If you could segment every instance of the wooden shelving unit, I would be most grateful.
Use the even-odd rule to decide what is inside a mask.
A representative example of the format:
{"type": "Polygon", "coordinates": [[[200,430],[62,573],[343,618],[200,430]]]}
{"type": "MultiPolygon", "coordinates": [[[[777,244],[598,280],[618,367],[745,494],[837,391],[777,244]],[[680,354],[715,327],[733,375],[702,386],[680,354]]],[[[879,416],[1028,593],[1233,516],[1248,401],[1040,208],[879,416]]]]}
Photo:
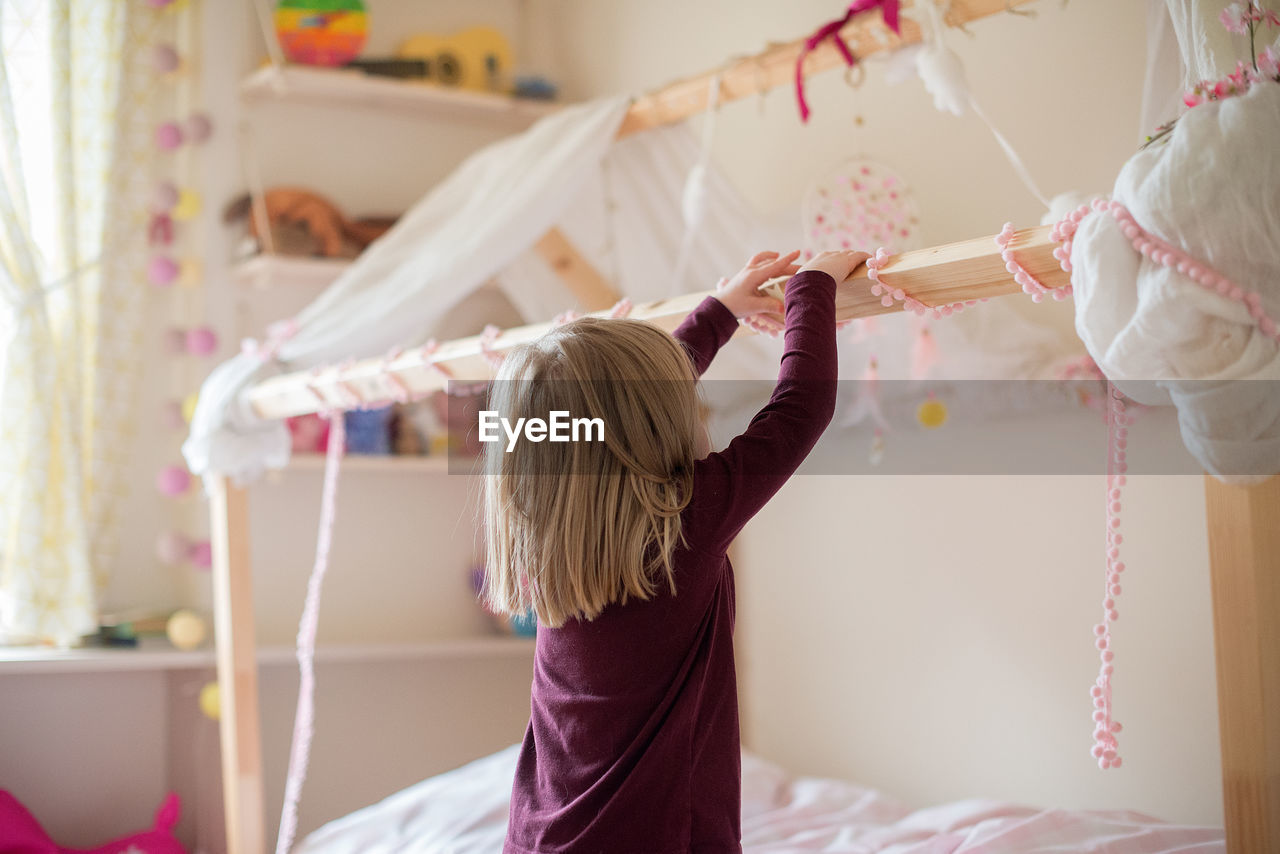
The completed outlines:
{"type": "MultiPolygon", "coordinates": [[[[212,647],[186,651],[176,649],[161,639],[146,639],[137,648],[87,648],[64,650],[41,647],[18,647],[0,648],[0,675],[63,674],[82,672],[130,671],[169,671],[214,668],[216,656],[212,647]]],[[[399,661],[515,657],[532,657],[534,646],[532,639],[496,635],[464,637],[418,642],[365,644],[334,644],[317,646],[316,659],[317,664],[336,663],[373,663],[399,661]]],[[[265,646],[258,649],[258,666],[293,666],[296,661],[294,648],[289,646],[265,646]]]]}
{"type": "Polygon", "coordinates": [[[265,66],[241,82],[241,97],[248,103],[280,101],[392,111],[449,121],[467,121],[493,123],[515,130],[523,128],[562,106],[556,103],[514,98],[506,95],[451,89],[431,84],[369,75],[357,70],[325,69],[300,66],[265,66]]]}

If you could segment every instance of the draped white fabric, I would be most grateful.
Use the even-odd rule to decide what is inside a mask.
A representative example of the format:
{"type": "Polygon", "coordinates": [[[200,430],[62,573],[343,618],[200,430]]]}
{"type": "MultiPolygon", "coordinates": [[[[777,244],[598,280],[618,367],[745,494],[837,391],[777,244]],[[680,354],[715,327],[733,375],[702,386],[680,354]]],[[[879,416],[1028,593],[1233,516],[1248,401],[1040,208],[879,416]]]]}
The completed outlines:
{"type": "MultiPolygon", "coordinates": [[[[1206,470],[1226,480],[1249,483],[1280,471],[1280,345],[1261,331],[1243,304],[1212,292],[1190,278],[1137,253],[1111,216],[1095,214],[1083,220],[1072,249],[1077,331],[1105,374],[1143,403],[1176,405],[1184,443],[1206,470]],[[1156,380],[1156,384],[1135,385],[1135,380],[1156,380]]],[[[1242,96],[1206,103],[1185,112],[1168,138],[1134,155],[1121,170],[1111,196],[1125,205],[1143,228],[1179,248],[1250,291],[1258,291],[1268,316],[1280,316],[1280,149],[1280,84],[1262,82],[1242,96]]],[[[1187,70],[1194,79],[1235,67],[1235,53],[1217,54],[1215,46],[1232,48],[1222,27],[1195,4],[1171,0],[1169,6],[1187,70]]]]}
{"type": "Polygon", "coordinates": [[[515,260],[551,228],[608,151],[628,103],[620,97],[568,108],[549,116],[528,131],[477,152],[402,217],[398,224],[365,252],[330,288],[297,315],[298,332],[279,348],[280,365],[263,364],[257,357],[243,353],[218,366],[204,384],[183,453],[193,474],[223,473],[243,482],[288,462],[289,438],[284,424],[259,419],[241,397],[248,387],[282,368],[293,371],[352,357],[376,356],[394,346],[422,342],[438,320],[455,304],[515,260]]]}

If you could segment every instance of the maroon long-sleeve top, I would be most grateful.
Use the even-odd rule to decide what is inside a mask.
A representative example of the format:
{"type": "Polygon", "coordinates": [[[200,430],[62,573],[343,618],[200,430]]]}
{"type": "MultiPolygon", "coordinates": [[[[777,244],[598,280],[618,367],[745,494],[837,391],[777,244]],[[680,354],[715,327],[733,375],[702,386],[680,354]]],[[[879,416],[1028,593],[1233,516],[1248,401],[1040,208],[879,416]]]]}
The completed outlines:
{"type": "MultiPolygon", "coordinates": [[[[592,621],[571,620],[558,628],[538,627],[530,720],[516,768],[505,854],[556,852],[627,854],[740,852],[740,740],[733,638],[735,611],[734,575],[725,551],[739,530],[777,492],[813,447],[833,416],[837,373],[833,279],[823,272],[805,271],[790,279],[785,292],[785,346],[777,385],[768,403],[726,448],[695,463],[692,497],[682,517],[686,545],[673,554],[676,596],[663,584],[651,600],[610,605],[592,621]]],[[[699,376],[737,329],[736,319],[717,299],[708,297],[672,334],[686,349],[699,376]]]]}

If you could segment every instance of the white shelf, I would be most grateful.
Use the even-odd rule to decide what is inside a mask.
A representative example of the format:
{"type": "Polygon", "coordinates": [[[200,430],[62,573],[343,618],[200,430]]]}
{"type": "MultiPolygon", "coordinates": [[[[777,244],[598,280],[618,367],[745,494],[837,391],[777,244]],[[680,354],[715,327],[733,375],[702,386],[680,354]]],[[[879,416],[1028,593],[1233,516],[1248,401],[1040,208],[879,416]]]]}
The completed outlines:
{"type": "MultiPolygon", "coordinates": [[[[137,648],[94,647],[69,650],[59,650],[41,647],[0,647],[0,674],[62,674],[86,672],[167,671],[214,668],[216,657],[212,648],[185,651],[177,650],[162,639],[145,639],[137,648]]],[[[318,646],[315,659],[318,664],[337,663],[374,663],[403,661],[522,657],[533,656],[534,640],[494,635],[416,642],[381,644],[337,644],[318,646]]],[[[289,646],[266,646],[258,650],[259,666],[295,665],[295,649],[289,646]]]]}
{"type": "MultiPolygon", "coordinates": [[[[340,472],[404,473],[409,474],[450,474],[450,458],[446,455],[422,456],[369,455],[349,454],[342,459],[340,472]]],[[[293,454],[285,471],[323,471],[326,457],[322,454],[293,454]]],[[[460,476],[478,469],[480,458],[468,459],[455,460],[455,473],[460,476]]]]}
{"type": "Polygon", "coordinates": [[[346,259],[316,258],[266,254],[259,254],[238,263],[233,267],[233,279],[237,284],[255,287],[281,286],[286,287],[324,287],[330,284],[350,266],[351,261],[346,259]]]}
{"type": "Polygon", "coordinates": [[[447,88],[429,83],[369,75],[357,70],[290,66],[265,66],[241,82],[241,95],[247,102],[288,101],[335,106],[359,107],[445,119],[497,124],[513,130],[525,128],[538,119],[561,108],[557,103],[514,98],[506,95],[447,88]]]}

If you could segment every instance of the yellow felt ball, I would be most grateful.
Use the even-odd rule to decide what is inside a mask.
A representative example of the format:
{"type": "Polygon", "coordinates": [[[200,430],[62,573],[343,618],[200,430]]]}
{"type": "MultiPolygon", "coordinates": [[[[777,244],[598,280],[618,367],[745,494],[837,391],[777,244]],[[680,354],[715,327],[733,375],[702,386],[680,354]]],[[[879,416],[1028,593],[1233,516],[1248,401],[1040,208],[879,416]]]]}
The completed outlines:
{"type": "Polygon", "coordinates": [[[181,409],[182,416],[185,422],[189,424],[191,423],[198,401],[198,396],[195,392],[183,398],[181,409]]]}
{"type": "Polygon", "coordinates": [[[220,690],[217,682],[208,682],[201,688],[198,701],[201,712],[211,720],[220,720],[220,690]]]}
{"type": "Polygon", "coordinates": [[[166,633],[171,643],[180,650],[191,650],[200,646],[204,639],[207,631],[204,619],[193,611],[182,609],[174,613],[167,622],[166,633]]]}
{"type": "Polygon", "coordinates": [[[919,405],[916,413],[918,422],[925,428],[933,429],[940,427],[946,422],[948,415],[947,407],[942,402],[931,397],[919,405]]]}
{"type": "Polygon", "coordinates": [[[202,275],[202,267],[199,261],[195,259],[190,258],[179,261],[179,266],[178,283],[184,287],[195,287],[201,283],[202,275]]]}
{"type": "Polygon", "coordinates": [[[179,193],[178,201],[171,210],[171,214],[174,219],[180,221],[188,221],[195,218],[201,210],[202,200],[198,192],[188,189],[182,189],[179,193]]]}

